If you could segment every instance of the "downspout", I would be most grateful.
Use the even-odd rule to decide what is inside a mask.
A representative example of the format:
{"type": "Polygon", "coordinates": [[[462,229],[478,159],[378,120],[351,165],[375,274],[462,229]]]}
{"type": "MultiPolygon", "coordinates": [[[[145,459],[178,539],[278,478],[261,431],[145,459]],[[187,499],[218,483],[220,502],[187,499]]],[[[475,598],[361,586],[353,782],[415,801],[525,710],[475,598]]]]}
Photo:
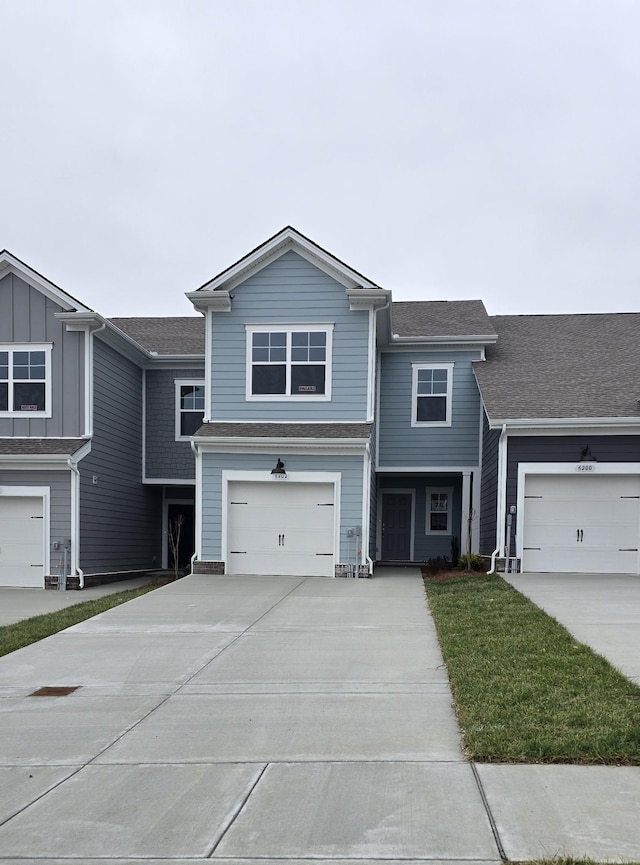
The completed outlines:
{"type": "Polygon", "coordinates": [[[70,570],[79,576],[79,589],[84,589],[84,573],[79,566],[79,552],[80,510],[79,506],[80,496],[80,473],[78,468],[71,457],[67,461],[70,470],[74,476],[71,487],[71,565],[70,570]]]}
{"type": "Polygon", "coordinates": [[[199,506],[198,464],[198,450],[194,438],[191,438],[190,443],[191,448],[194,454],[194,471],[196,476],[195,495],[194,505],[195,511],[195,536],[196,540],[194,552],[190,560],[191,566],[191,573],[194,574],[194,564],[197,559],[197,554],[199,539],[201,528],[200,524],[201,520],[199,516],[200,511],[199,506]]]}
{"type": "Polygon", "coordinates": [[[496,533],[496,549],[492,552],[491,559],[491,565],[488,574],[494,574],[496,567],[496,559],[504,547],[504,518],[506,491],[507,457],[507,425],[503,423],[498,445],[498,469],[497,473],[498,477],[497,502],[496,533]]]}

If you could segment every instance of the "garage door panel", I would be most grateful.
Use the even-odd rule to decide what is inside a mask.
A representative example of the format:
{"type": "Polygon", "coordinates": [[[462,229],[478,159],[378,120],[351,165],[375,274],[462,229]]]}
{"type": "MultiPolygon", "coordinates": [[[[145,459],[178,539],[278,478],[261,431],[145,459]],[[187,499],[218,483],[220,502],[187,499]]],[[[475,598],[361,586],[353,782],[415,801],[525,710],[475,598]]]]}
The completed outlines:
{"type": "Polygon", "coordinates": [[[43,502],[42,497],[16,496],[0,497],[0,585],[6,586],[43,588],[44,583],[44,535],[43,502]]]}
{"type": "Polygon", "coordinates": [[[640,480],[638,476],[606,474],[607,475],[531,475],[526,477],[525,488],[523,526],[523,567],[526,571],[605,573],[637,573],[640,526],[640,480]]]}
{"type": "Polygon", "coordinates": [[[334,488],[332,484],[267,482],[233,482],[229,484],[227,551],[229,573],[242,573],[333,576],[333,548],[335,509],[333,500],[334,488]]]}

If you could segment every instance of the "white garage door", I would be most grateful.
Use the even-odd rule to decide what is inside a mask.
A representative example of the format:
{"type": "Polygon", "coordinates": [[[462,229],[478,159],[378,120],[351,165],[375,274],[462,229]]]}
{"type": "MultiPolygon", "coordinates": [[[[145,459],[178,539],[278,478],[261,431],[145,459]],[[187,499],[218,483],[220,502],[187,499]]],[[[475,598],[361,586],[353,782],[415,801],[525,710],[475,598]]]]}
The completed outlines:
{"type": "Polygon", "coordinates": [[[316,576],[334,576],[334,488],[332,484],[292,483],[285,481],[228,483],[228,500],[227,563],[229,573],[316,576]]]}
{"type": "Polygon", "coordinates": [[[638,552],[640,529],[640,478],[636,476],[610,475],[585,475],[527,475],[525,485],[523,536],[523,571],[532,572],[638,573],[638,552]]]}
{"type": "Polygon", "coordinates": [[[44,587],[44,538],[43,499],[39,497],[15,497],[0,497],[0,585],[20,587],[44,587]]]}

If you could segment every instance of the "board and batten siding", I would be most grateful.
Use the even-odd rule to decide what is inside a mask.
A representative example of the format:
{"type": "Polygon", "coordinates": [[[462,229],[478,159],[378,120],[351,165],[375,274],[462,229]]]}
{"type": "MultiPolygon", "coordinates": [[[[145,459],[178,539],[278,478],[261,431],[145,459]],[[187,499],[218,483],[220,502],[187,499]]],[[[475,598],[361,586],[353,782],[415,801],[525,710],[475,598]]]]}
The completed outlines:
{"type": "Polygon", "coordinates": [[[480,498],[480,554],[487,555],[492,553],[496,545],[496,523],[498,468],[498,445],[501,431],[489,429],[485,415],[483,419],[482,461],[482,474],[480,498]]]}
{"type": "Polygon", "coordinates": [[[360,456],[318,456],[303,454],[288,454],[282,450],[257,454],[225,454],[203,453],[202,458],[202,490],[203,500],[202,523],[203,527],[202,550],[202,560],[215,561],[220,560],[222,545],[222,470],[263,471],[267,478],[278,457],[284,461],[288,472],[341,472],[340,530],[341,540],[341,561],[346,561],[351,541],[346,536],[347,528],[360,526],[362,522],[362,500],[364,459],[360,456]]]}
{"type": "MultiPolygon", "coordinates": [[[[640,462],[640,435],[599,436],[589,435],[572,435],[568,436],[551,435],[547,436],[509,436],[507,448],[507,493],[506,508],[517,503],[518,467],[520,463],[547,463],[562,462],[567,463],[580,462],[581,450],[588,444],[594,457],[597,462],[640,462]]],[[[514,534],[517,529],[517,514],[514,520],[514,534]]]]}
{"type": "Polygon", "coordinates": [[[480,410],[480,396],[471,363],[480,359],[480,352],[452,351],[433,352],[407,351],[386,351],[381,353],[380,378],[380,403],[378,449],[378,466],[383,467],[406,466],[476,466],[479,458],[480,410]],[[450,427],[412,427],[412,398],[413,364],[454,363],[452,393],[452,420],[450,427]]]}
{"type": "Polygon", "coordinates": [[[14,274],[8,274],[0,280],[0,343],[18,344],[33,343],[52,343],[51,360],[51,418],[31,417],[26,413],[22,418],[0,418],[0,437],[79,437],[84,435],[84,365],[85,335],[81,332],[68,332],[62,322],[55,318],[55,314],[62,311],[61,307],[14,274]]]}
{"type": "Polygon", "coordinates": [[[293,251],[289,251],[234,289],[231,312],[212,314],[212,419],[216,421],[229,420],[293,421],[307,420],[365,421],[367,411],[369,313],[365,310],[351,311],[344,287],[293,251]],[[333,324],[332,375],[332,393],[330,401],[250,401],[246,399],[247,338],[245,324],[268,324],[278,325],[333,324]]]}
{"type": "Polygon", "coordinates": [[[91,452],[80,464],[81,482],[80,567],[88,574],[134,570],[159,566],[161,535],[160,498],[157,490],[146,488],[142,482],[142,370],[97,338],[94,344],[94,435],[91,452]]]}
{"type": "Polygon", "coordinates": [[[195,460],[189,441],[175,441],[176,395],[175,380],[205,380],[204,369],[191,368],[187,369],[173,369],[147,369],[146,374],[146,446],[145,450],[146,462],[145,476],[150,479],[156,478],[175,479],[195,479],[195,460]]]}
{"type": "Polygon", "coordinates": [[[4,488],[5,494],[10,496],[10,487],[50,487],[50,536],[48,541],[50,549],[50,567],[51,573],[56,573],[62,554],[62,546],[59,551],[53,550],[53,542],[58,541],[62,544],[71,537],[71,474],[69,470],[0,470],[0,487],[4,488]]]}

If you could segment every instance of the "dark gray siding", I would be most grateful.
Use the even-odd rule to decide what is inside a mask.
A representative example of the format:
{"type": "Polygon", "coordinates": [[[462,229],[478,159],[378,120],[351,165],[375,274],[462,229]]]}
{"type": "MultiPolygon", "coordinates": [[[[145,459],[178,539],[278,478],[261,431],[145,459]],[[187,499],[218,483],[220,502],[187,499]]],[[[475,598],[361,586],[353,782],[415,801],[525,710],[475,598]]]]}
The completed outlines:
{"type": "Polygon", "coordinates": [[[204,369],[163,369],[146,371],[146,478],[187,479],[195,479],[195,462],[190,442],[175,441],[175,413],[176,409],[175,388],[175,381],[185,379],[198,379],[204,381],[204,369]]]}
{"type": "Polygon", "coordinates": [[[519,463],[536,462],[548,463],[561,462],[579,462],[582,449],[588,444],[595,459],[600,462],[640,462],[640,436],[627,435],[615,436],[574,435],[570,436],[551,436],[517,436],[508,438],[507,477],[507,496],[506,507],[517,504],[517,483],[518,467],[519,463]]]}
{"type": "Polygon", "coordinates": [[[498,467],[498,446],[500,434],[500,430],[489,430],[485,415],[483,422],[482,472],[480,502],[480,553],[486,555],[492,553],[495,548],[496,540],[497,477],[498,467]]]}
{"type": "Polygon", "coordinates": [[[71,538],[71,474],[69,470],[0,470],[0,486],[4,488],[6,493],[10,495],[9,487],[13,486],[50,487],[50,569],[54,574],[58,566],[61,553],[54,551],[51,547],[54,541],[63,541],[71,538]]]}
{"type": "Polygon", "coordinates": [[[452,351],[428,352],[415,351],[383,352],[381,356],[381,386],[379,428],[379,446],[378,465],[383,466],[473,466],[478,465],[480,418],[480,398],[471,363],[480,357],[479,352],[452,351]],[[454,363],[452,395],[452,421],[450,427],[412,427],[412,367],[413,363],[454,363]]]}
{"type": "Polygon", "coordinates": [[[52,416],[48,418],[0,418],[0,436],[32,437],[78,437],[84,434],[84,360],[85,334],[80,332],[67,332],[64,324],[55,318],[55,314],[63,309],[15,275],[9,274],[0,280],[0,343],[52,343],[51,361],[52,367],[52,416]]]}
{"type": "Polygon", "coordinates": [[[145,488],[142,482],[142,370],[96,337],[94,347],[94,435],[91,454],[80,463],[81,487],[80,566],[87,574],[148,568],[160,565],[160,498],[155,490],[145,488]],[[98,476],[96,485],[92,480],[93,475],[98,476]]]}

